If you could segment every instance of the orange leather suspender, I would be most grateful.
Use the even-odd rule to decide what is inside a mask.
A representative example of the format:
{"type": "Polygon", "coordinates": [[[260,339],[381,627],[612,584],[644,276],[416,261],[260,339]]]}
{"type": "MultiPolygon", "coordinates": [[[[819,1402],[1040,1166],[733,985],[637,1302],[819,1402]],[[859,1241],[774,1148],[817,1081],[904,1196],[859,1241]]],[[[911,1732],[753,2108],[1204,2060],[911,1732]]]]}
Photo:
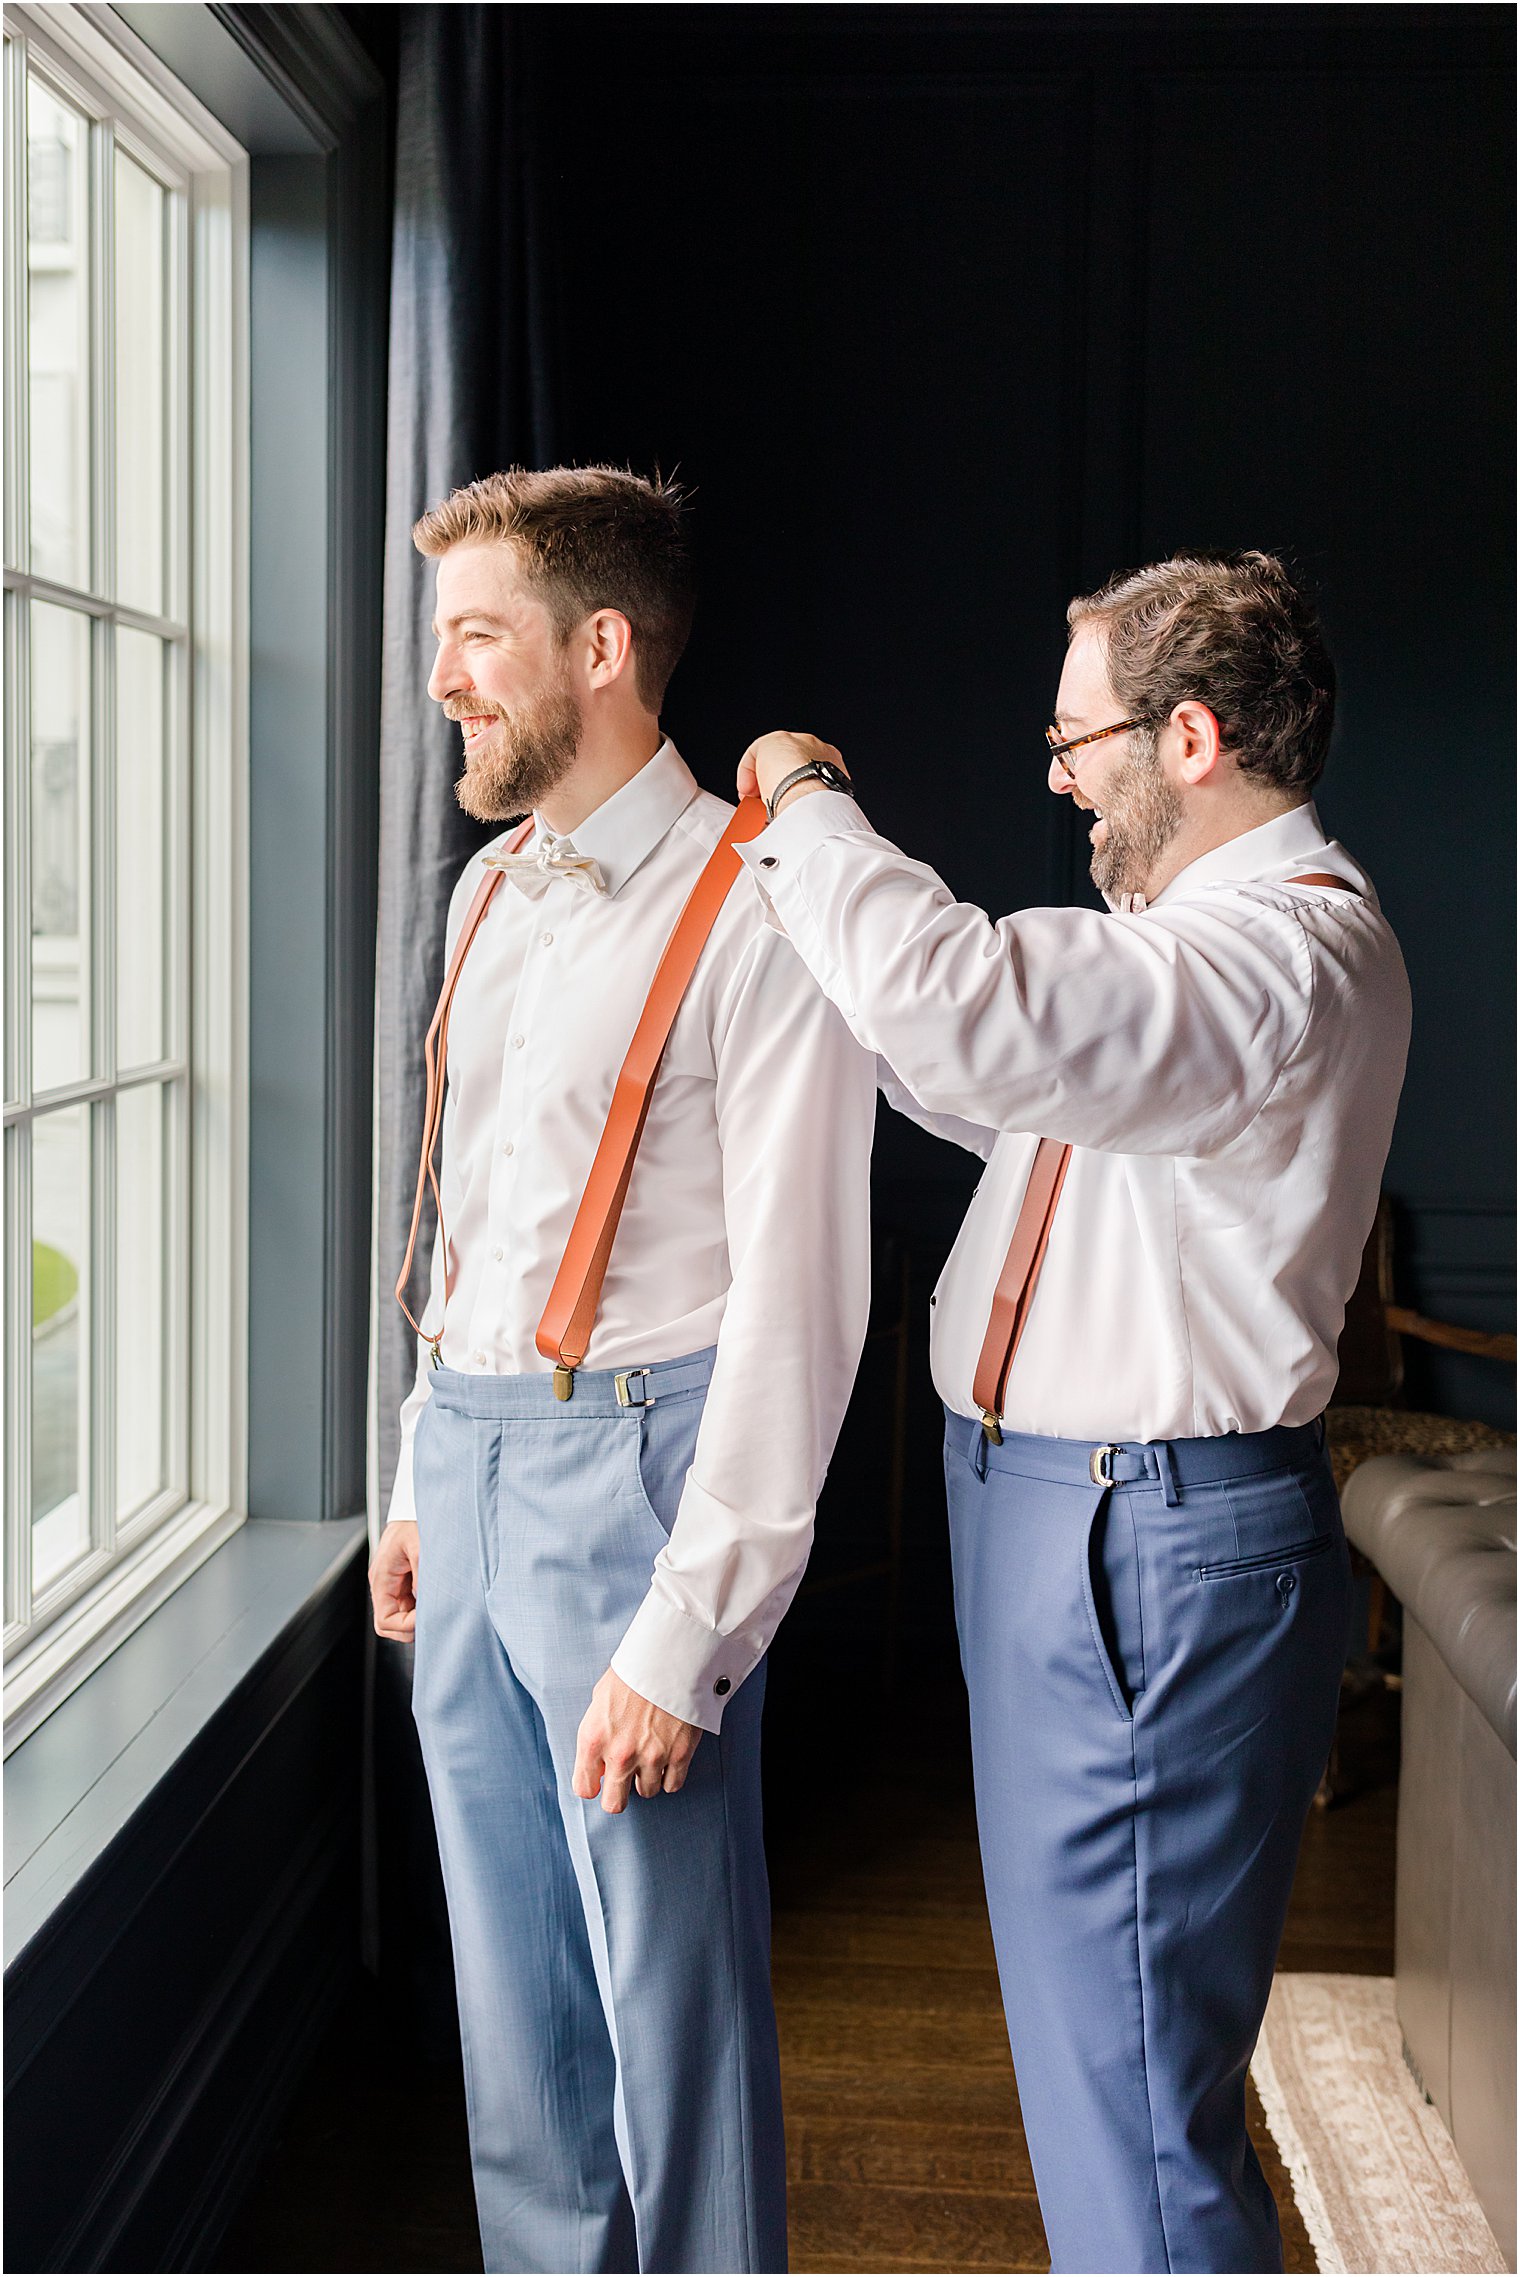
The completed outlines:
{"type": "Polygon", "coordinates": [[[737,849],[767,825],[766,809],[759,797],[750,797],[737,809],[699,877],[666,945],[615,1086],[608,1117],[555,1281],[535,1335],[539,1354],[554,1361],[555,1395],[567,1400],[590,1340],[604,1278],[665,1045],[689,981],[740,865],[737,849]]]}
{"type": "MultiPolygon", "coordinates": [[[[442,1119],[447,1066],[448,1027],[453,998],[468,951],[504,874],[498,869],[485,873],[466,914],[449,963],[436,1009],[425,1038],[426,1098],[420,1160],[409,1234],[394,1297],[417,1336],[431,1347],[434,1365],[438,1365],[442,1322],[436,1335],[430,1337],[410,1312],[405,1294],[413,1263],[425,1190],[431,1185],[437,1218],[439,1245],[444,1267],[444,1303],[446,1308],[449,1286],[448,1247],[435,1159],[442,1119]]],[[[507,852],[521,851],[533,829],[531,815],[509,842],[507,852]]]]}
{"type": "MultiPolygon", "coordinates": [[[[1055,1210],[1073,1151],[1071,1145],[1042,1138],[1038,1143],[1010,1245],[996,1286],[989,1321],[974,1376],[973,1395],[987,1438],[997,1445],[1002,1443],[1001,1419],[1009,1373],[1027,1322],[1046,1253],[1055,1210]]],[[[1310,873],[1287,880],[1287,884],[1338,888],[1353,893],[1358,890],[1346,880],[1327,873],[1310,873]]]]}
{"type": "MultiPolygon", "coordinates": [[[[607,1267],[666,1042],[695,967],[740,866],[737,849],[766,826],[764,802],[752,796],[738,808],[696,882],[668,940],[617,1080],[607,1120],[556,1278],[535,1336],[539,1353],[555,1362],[555,1392],[563,1400],[572,1396],[574,1373],[585,1357],[607,1267]]],[[[484,880],[465,919],[426,1042],[428,1089],[421,1158],[411,1229],[396,1295],[416,1333],[430,1344],[437,1365],[442,1328],[429,1338],[412,1318],[403,1294],[413,1259],[424,1190],[431,1183],[438,1212],[447,1306],[449,1287],[448,1253],[433,1157],[441,1124],[449,1009],[465,956],[503,873],[495,871],[484,880]]],[[[531,821],[509,849],[517,851],[531,828],[531,821]]]]}
{"type": "Polygon", "coordinates": [[[1001,1443],[1000,1421],[1008,1374],[1026,1325],[1048,1242],[1053,1216],[1073,1150],[1070,1145],[1042,1138],[1038,1144],[1014,1232],[995,1290],[991,1314],[974,1377],[973,1396],[982,1417],[984,1431],[994,1443],[1001,1443]]]}

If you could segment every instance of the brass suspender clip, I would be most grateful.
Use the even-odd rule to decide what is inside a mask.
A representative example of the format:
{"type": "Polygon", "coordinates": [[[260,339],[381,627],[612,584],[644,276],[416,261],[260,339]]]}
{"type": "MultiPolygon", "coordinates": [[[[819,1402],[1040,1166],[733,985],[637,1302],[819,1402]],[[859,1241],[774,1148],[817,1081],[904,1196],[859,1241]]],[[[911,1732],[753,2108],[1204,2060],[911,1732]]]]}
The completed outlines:
{"type": "Polygon", "coordinates": [[[572,1398],[574,1386],[574,1369],[562,1362],[555,1365],[553,1372],[553,1385],[556,1399],[562,1402],[568,1401],[572,1398]]]}
{"type": "Polygon", "coordinates": [[[441,1330],[439,1335],[432,1340],[429,1347],[430,1359],[430,1365],[435,1369],[441,1367],[441,1330]]]}
{"type": "Polygon", "coordinates": [[[999,1418],[990,1410],[983,1410],[982,1415],[982,1426],[985,1437],[991,1444],[1001,1445],[1003,1441],[999,1418]]]}

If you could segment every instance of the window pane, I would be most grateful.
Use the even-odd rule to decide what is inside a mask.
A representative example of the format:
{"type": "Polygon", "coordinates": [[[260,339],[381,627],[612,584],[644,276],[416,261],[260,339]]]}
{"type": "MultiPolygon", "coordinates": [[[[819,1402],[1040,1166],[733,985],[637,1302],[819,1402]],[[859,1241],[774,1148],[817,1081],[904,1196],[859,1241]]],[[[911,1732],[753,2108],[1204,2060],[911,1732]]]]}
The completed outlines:
{"type": "Polygon", "coordinates": [[[116,1101],[116,1351],[117,1515],[124,1521],[164,1485],[165,1314],[164,1089],[155,1083],[124,1091],[116,1101]]]}
{"type": "Polygon", "coordinates": [[[32,910],[33,1088],[35,1093],[89,1073],[87,912],[90,787],[90,621],[74,611],[35,601],[31,607],[32,810],[31,815],[32,910]]]}
{"type": "Polygon", "coordinates": [[[28,82],[28,260],[31,561],[34,572],[78,587],[89,584],[89,471],[90,467],[88,126],[84,117],[30,76],[28,82]]]}
{"type": "Polygon", "coordinates": [[[165,644],[156,637],[123,627],[116,634],[117,773],[117,952],[116,957],[117,1063],[123,1070],[163,1057],[163,998],[166,765],[164,741],[165,644]]]}
{"type": "Polygon", "coordinates": [[[117,595],[124,603],[156,613],[164,613],[164,401],[165,379],[164,336],[165,192],[142,168],[118,151],[115,160],[117,505],[117,595]]]}
{"type": "Polygon", "coordinates": [[[87,1443],[82,1425],[82,1374],[87,1351],[89,1198],[85,1108],[75,1107],[40,1116],[33,1126],[32,1487],[33,1593],[41,1591],[89,1546],[87,1443]]]}

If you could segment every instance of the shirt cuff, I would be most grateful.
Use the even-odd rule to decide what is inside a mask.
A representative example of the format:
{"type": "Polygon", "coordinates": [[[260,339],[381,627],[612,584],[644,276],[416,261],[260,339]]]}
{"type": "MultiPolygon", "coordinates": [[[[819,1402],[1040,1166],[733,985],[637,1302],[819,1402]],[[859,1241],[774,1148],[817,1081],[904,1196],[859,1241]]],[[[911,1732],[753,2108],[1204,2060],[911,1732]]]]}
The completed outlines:
{"type": "Polygon", "coordinates": [[[833,839],[872,835],[871,826],[852,797],[842,792],[821,791],[797,800],[761,833],[735,850],[760,891],[771,923],[785,932],[809,969],[849,1020],[855,1009],[842,980],[838,963],[820,929],[799,878],[808,856],[833,839]]]}
{"type": "Polygon", "coordinates": [[[825,789],[794,800],[754,838],[735,849],[764,892],[770,893],[769,883],[781,869],[792,870],[812,850],[827,839],[841,835],[871,835],[871,827],[853,795],[825,789]]]}
{"type": "Polygon", "coordinates": [[[612,1671],[634,1691],[668,1713],[713,1733],[719,1732],[724,1708],[749,1672],[751,1663],[733,1639],[705,1627],[651,1587],[611,1659],[612,1671]]]}

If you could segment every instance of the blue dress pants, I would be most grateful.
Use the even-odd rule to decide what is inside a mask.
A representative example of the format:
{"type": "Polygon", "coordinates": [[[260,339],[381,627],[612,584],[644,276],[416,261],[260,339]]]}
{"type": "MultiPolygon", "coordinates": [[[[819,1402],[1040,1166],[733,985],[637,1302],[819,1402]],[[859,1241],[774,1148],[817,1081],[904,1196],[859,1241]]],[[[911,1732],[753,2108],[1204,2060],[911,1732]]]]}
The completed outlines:
{"type": "Polygon", "coordinates": [[[420,1533],[414,1703],[439,1840],[459,1991],[472,2162],[487,2271],[785,2271],[785,2179],[777,2048],[769,1978],[769,1900],[760,1821],[761,1666],[728,1701],[721,1734],[704,1733],[680,1793],[630,1801],[617,1817],[570,1791],[579,1722],[647,1585],[691,1462],[712,1359],[710,1352],[624,1377],[625,1406],[613,1375],[581,1371],[569,1403],[555,1400],[549,1374],[505,1378],[437,1370],[415,1435],[414,1474],[420,1533]]]}
{"type": "Polygon", "coordinates": [[[1330,1752],[1349,1618],[1349,1563],[1319,1426],[1103,1450],[1079,1443],[1010,1434],[989,1446],[980,1424],[950,1414],[945,1449],[958,1631],[969,1694],[980,1844],[1020,2102],[1054,2269],[1065,2272],[1279,2271],[1282,2254],[1275,2205],[1245,2131],[1245,2079],[1267,2000],[1306,1814],[1330,1752]]]}

